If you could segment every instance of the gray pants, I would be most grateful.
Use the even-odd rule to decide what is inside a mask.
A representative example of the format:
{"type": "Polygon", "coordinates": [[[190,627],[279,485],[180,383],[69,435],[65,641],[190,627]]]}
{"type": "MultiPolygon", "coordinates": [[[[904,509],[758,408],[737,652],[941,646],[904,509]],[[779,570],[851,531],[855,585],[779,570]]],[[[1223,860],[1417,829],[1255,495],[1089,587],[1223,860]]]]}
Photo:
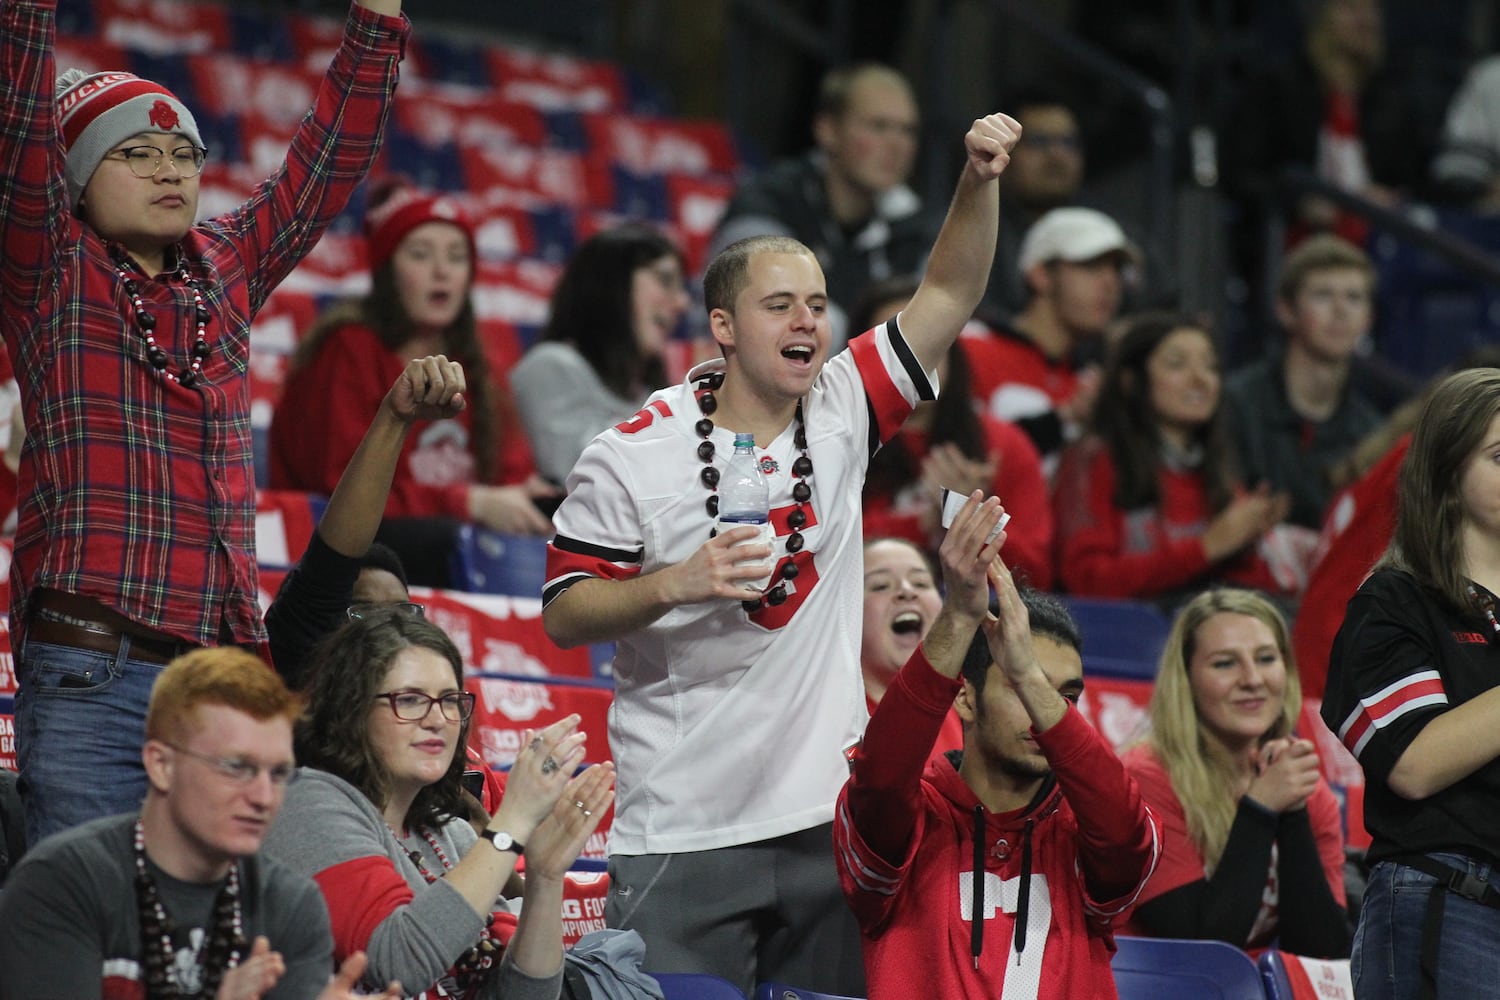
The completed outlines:
{"type": "Polygon", "coordinates": [[[644,967],[651,972],[708,972],[732,981],[749,995],[757,982],[772,981],[829,993],[863,997],[865,989],[858,927],[842,895],[832,857],[831,823],[771,840],[701,852],[633,856],[613,855],[609,861],[610,887],[605,916],[610,927],[637,930],[647,943],[644,967]]]}

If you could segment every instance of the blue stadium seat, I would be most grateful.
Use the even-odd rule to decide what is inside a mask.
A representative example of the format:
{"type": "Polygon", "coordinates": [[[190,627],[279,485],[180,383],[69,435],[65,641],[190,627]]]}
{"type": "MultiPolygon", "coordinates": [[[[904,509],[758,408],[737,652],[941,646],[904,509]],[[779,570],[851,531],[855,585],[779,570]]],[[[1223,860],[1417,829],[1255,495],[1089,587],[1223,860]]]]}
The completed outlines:
{"type": "Polygon", "coordinates": [[[651,973],[661,986],[665,1000],[745,1000],[745,996],[733,983],[719,977],[706,974],[688,973],[651,973]]]}
{"type": "Polygon", "coordinates": [[[457,588],[471,592],[540,598],[545,577],[546,541],[540,538],[504,535],[470,524],[463,524],[456,533],[451,574],[457,588]]]}
{"type": "Polygon", "coordinates": [[[815,991],[774,982],[761,982],[755,989],[753,1000],[861,1000],[861,998],[815,991]]]}
{"type": "Polygon", "coordinates": [[[1154,678],[1158,662],[1171,626],[1170,620],[1153,605],[1136,601],[1066,596],[1062,599],[1078,624],[1083,640],[1083,655],[1086,671],[1150,680],[1154,678]]]}
{"type": "Polygon", "coordinates": [[[1118,949],[1112,964],[1120,1000],[1267,1000],[1261,974],[1255,963],[1240,949],[1218,941],[1140,938],[1121,936],[1116,938],[1118,949]]]}

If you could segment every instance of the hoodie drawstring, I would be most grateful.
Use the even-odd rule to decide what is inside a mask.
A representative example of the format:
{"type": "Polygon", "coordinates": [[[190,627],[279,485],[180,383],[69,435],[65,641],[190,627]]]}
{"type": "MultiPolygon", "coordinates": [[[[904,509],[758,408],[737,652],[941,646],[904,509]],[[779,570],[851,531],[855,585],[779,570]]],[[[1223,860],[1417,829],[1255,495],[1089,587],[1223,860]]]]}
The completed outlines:
{"type": "Polygon", "coordinates": [[[1016,956],[1018,967],[1024,947],[1027,929],[1032,861],[1032,848],[1031,833],[1034,821],[1028,819],[1023,830],[1020,880],[1012,950],[1016,956]]]}
{"type": "Polygon", "coordinates": [[[974,811],[973,859],[971,902],[971,950],[973,957],[975,970],[978,971],[983,944],[985,906],[984,902],[985,846],[985,819],[983,805],[975,804],[974,811]]]}

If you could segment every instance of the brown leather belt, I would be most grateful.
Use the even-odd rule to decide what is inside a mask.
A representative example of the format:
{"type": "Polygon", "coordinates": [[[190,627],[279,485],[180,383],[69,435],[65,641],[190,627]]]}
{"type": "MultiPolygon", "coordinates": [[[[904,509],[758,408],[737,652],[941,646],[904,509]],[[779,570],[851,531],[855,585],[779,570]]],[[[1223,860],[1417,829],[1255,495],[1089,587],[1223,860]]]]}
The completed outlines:
{"type": "Polygon", "coordinates": [[[51,590],[42,590],[33,596],[26,628],[26,639],[110,654],[118,653],[122,645],[128,641],[127,658],[157,664],[165,664],[198,646],[140,626],[91,599],[51,590]]]}

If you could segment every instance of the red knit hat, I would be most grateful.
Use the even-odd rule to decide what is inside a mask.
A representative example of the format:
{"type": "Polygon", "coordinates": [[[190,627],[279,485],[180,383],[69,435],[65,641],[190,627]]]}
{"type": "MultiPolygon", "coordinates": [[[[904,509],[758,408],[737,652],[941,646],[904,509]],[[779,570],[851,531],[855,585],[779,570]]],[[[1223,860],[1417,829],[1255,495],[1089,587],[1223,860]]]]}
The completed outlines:
{"type": "Polygon", "coordinates": [[[370,271],[378,270],[388,261],[405,235],[417,226],[430,222],[443,222],[458,227],[468,242],[471,256],[475,255],[475,233],[472,221],[457,200],[444,196],[430,194],[408,186],[393,188],[389,195],[366,211],[365,223],[370,271]]]}

